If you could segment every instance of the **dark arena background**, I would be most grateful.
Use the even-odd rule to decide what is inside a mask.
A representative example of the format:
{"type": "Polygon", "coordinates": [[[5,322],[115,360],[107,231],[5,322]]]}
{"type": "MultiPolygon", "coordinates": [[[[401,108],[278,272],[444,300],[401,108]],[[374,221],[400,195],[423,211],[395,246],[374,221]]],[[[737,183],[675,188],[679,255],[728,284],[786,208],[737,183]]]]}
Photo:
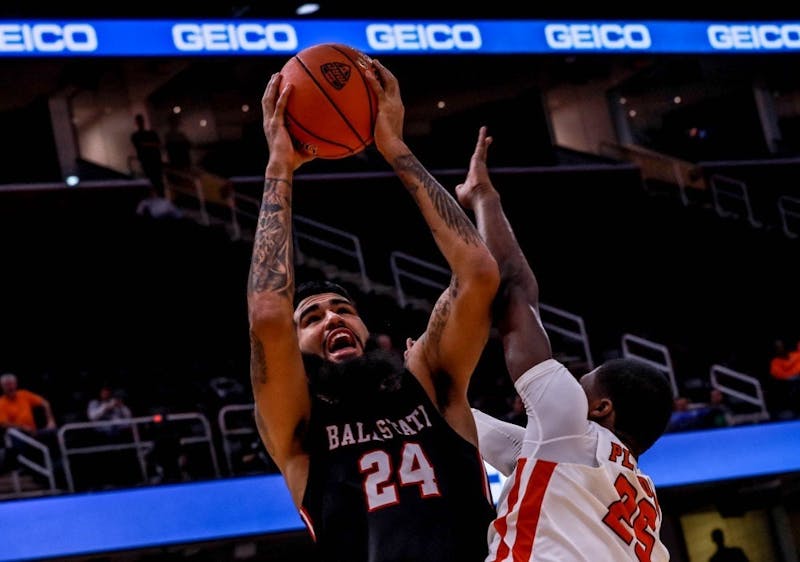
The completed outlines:
{"type": "MultiPolygon", "coordinates": [[[[494,137],[488,164],[521,244],[540,282],[543,316],[557,355],[576,376],[612,357],[637,356],[656,364],[670,379],[676,401],[675,423],[640,463],[657,484],[664,517],[662,535],[674,562],[706,562],[714,551],[711,530],[724,529],[727,544],[741,546],[752,562],[798,562],[800,542],[800,380],[779,380],[769,372],[779,342],[792,352],[800,341],[800,23],[788,6],[726,7],[721,12],[687,3],[661,8],[630,3],[566,9],[542,5],[473,7],[436,3],[321,4],[309,14],[284,1],[181,7],[144,2],[113,6],[11,2],[0,7],[0,129],[4,137],[0,169],[0,373],[14,373],[21,387],[48,398],[58,426],[39,441],[8,429],[0,439],[0,560],[132,561],[310,561],[309,537],[253,427],[245,288],[267,154],[259,103],[269,77],[295,52],[318,41],[347,42],[378,58],[398,76],[406,109],[405,140],[433,175],[450,190],[463,180],[480,124],[494,137]],[[174,166],[165,147],[163,181],[172,209],[146,211],[151,184],[131,141],[137,113],[166,142],[178,127],[188,141],[190,167],[174,166]],[[128,406],[133,417],[113,427],[89,420],[86,407],[105,385],[128,406]],[[723,423],[706,416],[713,395],[720,392],[727,411],[723,423]]],[[[335,278],[353,291],[372,332],[386,334],[397,348],[422,331],[432,302],[450,275],[412,201],[374,147],[345,160],[315,160],[296,175],[294,201],[298,276],[335,278]]],[[[501,418],[511,411],[515,392],[503,365],[499,340],[491,338],[469,390],[472,403],[501,418]]],[[[503,478],[489,472],[496,499],[503,478]]]]}

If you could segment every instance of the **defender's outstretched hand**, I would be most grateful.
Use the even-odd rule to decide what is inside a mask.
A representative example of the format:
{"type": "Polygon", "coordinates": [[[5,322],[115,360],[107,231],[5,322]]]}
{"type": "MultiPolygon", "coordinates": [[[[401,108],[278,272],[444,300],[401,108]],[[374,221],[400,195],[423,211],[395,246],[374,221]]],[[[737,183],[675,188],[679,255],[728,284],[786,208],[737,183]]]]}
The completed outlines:
{"type": "Polygon", "coordinates": [[[487,166],[487,157],[488,149],[494,139],[487,135],[487,126],[481,126],[479,130],[478,139],[473,153],[471,157],[469,171],[464,182],[456,186],[455,192],[459,203],[464,207],[474,211],[477,199],[486,196],[496,196],[497,194],[490,179],[487,166]]]}

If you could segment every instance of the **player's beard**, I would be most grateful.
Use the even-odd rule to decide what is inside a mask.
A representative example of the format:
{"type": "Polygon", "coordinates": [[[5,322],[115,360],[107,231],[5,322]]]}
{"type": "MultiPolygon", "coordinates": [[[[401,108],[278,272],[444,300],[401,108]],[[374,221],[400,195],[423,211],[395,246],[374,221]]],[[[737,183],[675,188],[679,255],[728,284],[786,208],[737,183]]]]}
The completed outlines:
{"type": "Polygon", "coordinates": [[[303,358],[311,392],[328,403],[342,403],[367,400],[376,393],[391,392],[399,388],[400,374],[404,368],[402,360],[395,354],[376,348],[359,357],[336,363],[324,360],[320,356],[304,354],[303,358]]]}

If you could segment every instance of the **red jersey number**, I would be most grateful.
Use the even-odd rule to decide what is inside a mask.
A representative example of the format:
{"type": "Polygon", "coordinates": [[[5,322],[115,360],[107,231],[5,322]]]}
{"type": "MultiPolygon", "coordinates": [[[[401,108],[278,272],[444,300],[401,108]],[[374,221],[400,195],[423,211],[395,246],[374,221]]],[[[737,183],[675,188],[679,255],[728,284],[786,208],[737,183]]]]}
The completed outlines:
{"type": "Polygon", "coordinates": [[[658,517],[658,510],[649,497],[644,497],[637,502],[637,490],[624,474],[619,474],[615,482],[615,487],[621,498],[612,503],[603,519],[604,523],[628,545],[636,538],[634,550],[639,562],[650,562],[655,541],[655,534],[658,517]]]}

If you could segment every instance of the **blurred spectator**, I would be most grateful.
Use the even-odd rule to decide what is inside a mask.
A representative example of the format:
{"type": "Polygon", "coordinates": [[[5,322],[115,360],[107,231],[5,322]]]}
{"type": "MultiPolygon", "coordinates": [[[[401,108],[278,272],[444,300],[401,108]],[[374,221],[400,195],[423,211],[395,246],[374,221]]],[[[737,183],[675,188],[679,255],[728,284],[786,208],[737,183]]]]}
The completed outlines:
{"type": "Polygon", "coordinates": [[[0,376],[0,387],[4,393],[0,397],[0,428],[16,428],[34,436],[41,430],[56,430],[56,422],[49,401],[37,394],[27,390],[18,388],[18,380],[15,374],[7,373],[0,376]],[[44,426],[40,428],[36,421],[36,408],[42,408],[45,418],[44,426]]]}
{"type": "MultiPolygon", "coordinates": [[[[102,421],[108,421],[129,419],[133,416],[130,409],[124,402],[120,393],[113,390],[110,385],[103,385],[100,389],[97,397],[90,400],[87,407],[87,417],[91,422],[102,421]]],[[[104,433],[115,433],[118,428],[112,425],[101,428],[104,433]]]]}
{"type": "Polygon", "coordinates": [[[725,399],[724,393],[718,389],[712,388],[709,392],[709,402],[692,402],[687,397],[681,396],[674,399],[673,412],[668,423],[666,432],[674,432],[722,427],[726,427],[732,424],[732,412],[725,399]]]}
{"type": "Polygon", "coordinates": [[[791,380],[800,378],[800,339],[797,341],[794,349],[789,349],[784,339],[779,339],[774,342],[774,348],[773,355],[770,362],[770,375],[777,380],[791,380]]]}
{"type": "Polygon", "coordinates": [[[712,388],[709,394],[709,400],[707,414],[707,427],[726,427],[732,425],[732,411],[726,401],[724,393],[720,389],[712,388]]]}
{"type": "Polygon", "coordinates": [[[724,533],[721,529],[715,528],[711,533],[712,541],[716,544],[717,549],[713,555],[709,558],[709,562],[749,562],[748,558],[742,549],[738,547],[730,547],[725,545],[724,533]]]}
{"type": "MultiPolygon", "coordinates": [[[[138,471],[136,452],[132,449],[121,447],[113,448],[106,452],[100,457],[93,456],[82,459],[73,459],[73,475],[80,473],[85,485],[91,489],[100,489],[134,485],[140,478],[138,471]],[[97,461],[102,457],[102,462],[97,461]],[[80,466],[80,470],[74,469],[80,466]]],[[[130,409],[124,402],[120,391],[115,391],[109,384],[104,384],[100,388],[96,397],[88,402],[86,414],[89,421],[100,422],[129,419],[133,417],[130,409]]],[[[127,424],[105,424],[94,429],[92,440],[82,444],[87,446],[92,445],[109,446],[132,443],[132,427],[127,424]]]]}
{"type": "Polygon", "coordinates": [[[141,200],[138,205],[136,211],[137,215],[154,219],[179,219],[183,218],[183,213],[175,204],[166,197],[159,194],[155,188],[151,188],[150,195],[146,198],[141,200]]]}
{"type": "Polygon", "coordinates": [[[169,119],[169,129],[165,136],[165,145],[167,156],[167,165],[173,169],[184,170],[188,171],[192,166],[191,150],[192,144],[188,137],[180,128],[181,122],[181,115],[172,113],[169,119]]]}
{"type": "MultiPolygon", "coordinates": [[[[0,397],[0,429],[4,430],[14,428],[24,432],[43,444],[49,449],[56,476],[60,478],[59,470],[60,466],[60,450],[57,443],[56,429],[57,425],[49,401],[40,395],[25,389],[19,389],[17,376],[9,372],[0,376],[0,387],[4,393],[0,397]]],[[[6,449],[3,461],[3,472],[17,467],[17,455],[27,453],[28,445],[18,440],[13,440],[10,448],[6,449]]],[[[36,473],[35,477],[41,476],[36,473]]]]}
{"type": "Polygon", "coordinates": [[[167,158],[164,170],[169,199],[180,204],[182,195],[197,198],[205,205],[222,206],[231,209],[235,204],[234,184],[228,179],[206,169],[201,165],[195,164],[191,155],[192,143],[188,136],[181,130],[181,114],[171,114],[169,118],[169,128],[165,136],[165,146],[167,158]]]}
{"type": "Polygon", "coordinates": [[[140,113],[135,115],[135,119],[136,130],[132,133],[130,138],[143,172],[149,180],[159,196],[164,197],[164,192],[163,162],[161,148],[162,148],[161,139],[156,131],[146,128],[144,115],[140,113]]]}
{"type": "Polygon", "coordinates": [[[678,432],[706,428],[708,408],[704,405],[693,404],[687,397],[679,396],[674,399],[673,406],[673,411],[665,431],[668,432],[678,432]]]}
{"type": "Polygon", "coordinates": [[[385,332],[378,332],[375,334],[371,334],[367,343],[367,347],[370,349],[380,349],[388,354],[397,358],[402,362],[404,358],[405,351],[401,351],[399,347],[395,345],[394,340],[391,335],[385,332]]]}
{"type": "Polygon", "coordinates": [[[770,400],[770,408],[775,416],[782,419],[797,417],[800,413],[800,339],[796,340],[795,348],[791,349],[786,344],[785,340],[777,339],[774,343],[773,355],[770,361],[769,370],[771,377],[771,383],[768,389],[770,400]]]}

